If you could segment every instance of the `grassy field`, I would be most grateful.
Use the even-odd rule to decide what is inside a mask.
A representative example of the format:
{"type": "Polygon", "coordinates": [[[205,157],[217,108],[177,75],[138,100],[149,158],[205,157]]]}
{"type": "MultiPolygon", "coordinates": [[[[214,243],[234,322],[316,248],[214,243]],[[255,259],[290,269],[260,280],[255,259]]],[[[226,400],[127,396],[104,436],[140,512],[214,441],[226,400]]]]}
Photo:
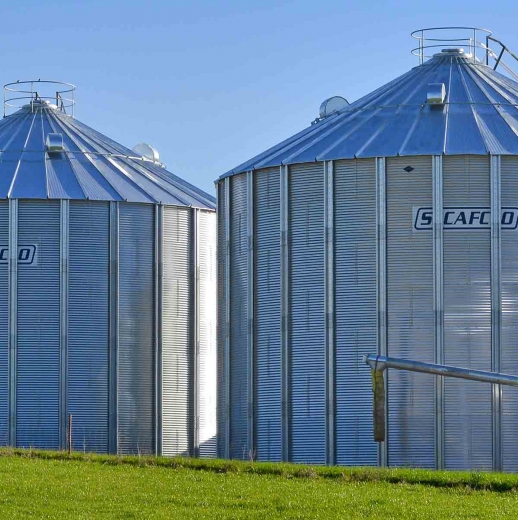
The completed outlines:
{"type": "Polygon", "coordinates": [[[497,474],[431,472],[420,470],[391,470],[328,468],[314,468],[303,466],[179,459],[136,458],[75,455],[71,458],[61,453],[4,450],[0,452],[0,518],[121,518],[175,518],[179,519],[224,518],[268,519],[273,518],[381,518],[385,519],[478,518],[518,518],[518,476],[497,474]]]}

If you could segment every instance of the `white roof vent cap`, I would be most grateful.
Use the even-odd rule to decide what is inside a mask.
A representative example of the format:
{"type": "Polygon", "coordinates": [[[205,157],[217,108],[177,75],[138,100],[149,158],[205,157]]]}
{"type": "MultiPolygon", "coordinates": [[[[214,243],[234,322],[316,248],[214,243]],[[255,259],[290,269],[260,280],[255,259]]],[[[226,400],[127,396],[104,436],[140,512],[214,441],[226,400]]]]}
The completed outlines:
{"type": "Polygon", "coordinates": [[[444,104],[446,96],[446,89],[444,83],[428,83],[427,97],[426,104],[437,105],[444,104]]]}
{"type": "Polygon", "coordinates": [[[155,148],[150,145],[146,143],[139,143],[133,147],[132,150],[134,153],[142,157],[145,161],[149,161],[161,166],[163,166],[160,160],[159,152],[155,148]]]}
{"type": "Polygon", "coordinates": [[[325,118],[332,114],[341,110],[349,106],[349,102],[344,98],[340,96],[334,96],[327,99],[320,105],[319,114],[320,118],[325,118]]]}

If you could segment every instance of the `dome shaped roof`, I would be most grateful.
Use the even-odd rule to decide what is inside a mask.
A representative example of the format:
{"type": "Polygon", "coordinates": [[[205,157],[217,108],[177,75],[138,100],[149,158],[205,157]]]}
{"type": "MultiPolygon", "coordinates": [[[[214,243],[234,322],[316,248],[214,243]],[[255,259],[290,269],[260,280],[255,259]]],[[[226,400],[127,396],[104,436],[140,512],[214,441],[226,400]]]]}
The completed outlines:
{"type": "Polygon", "coordinates": [[[518,155],[518,83],[456,49],[445,49],[428,61],[337,112],[319,121],[287,140],[233,169],[221,177],[261,168],[316,161],[387,156],[485,154],[518,155]],[[444,103],[430,104],[426,99],[444,83],[445,96],[444,103]]]}
{"type": "Polygon", "coordinates": [[[136,154],[127,148],[58,110],[56,106],[44,101],[31,103],[0,121],[0,198],[65,199],[139,202],[144,203],[158,203],[214,209],[216,199],[156,164],[136,154]]]}

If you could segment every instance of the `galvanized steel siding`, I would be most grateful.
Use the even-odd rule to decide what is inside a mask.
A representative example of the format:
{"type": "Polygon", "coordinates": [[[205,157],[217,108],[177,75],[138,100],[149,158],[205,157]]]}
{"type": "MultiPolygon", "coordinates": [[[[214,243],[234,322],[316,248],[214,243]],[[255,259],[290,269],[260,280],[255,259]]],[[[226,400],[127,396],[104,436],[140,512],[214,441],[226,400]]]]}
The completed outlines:
{"type": "MultiPolygon", "coordinates": [[[[510,374],[518,374],[518,230],[502,229],[501,234],[502,317],[501,348],[501,371],[510,374]]],[[[503,451],[503,470],[508,471],[518,471],[518,388],[502,386],[502,429],[503,451]]],[[[502,207],[518,207],[518,157],[502,157],[501,168],[501,201],[502,207]]]]}
{"type": "Polygon", "coordinates": [[[372,386],[370,372],[363,363],[362,356],[376,351],[377,334],[376,265],[376,171],[375,160],[336,161],[334,165],[335,250],[335,296],[336,328],[335,332],[336,424],[336,463],[342,465],[377,465],[377,447],[372,438],[372,386]]]}
{"type": "Polygon", "coordinates": [[[18,265],[18,324],[17,369],[17,446],[56,449],[59,445],[58,419],[59,403],[60,339],[60,207],[59,202],[43,201],[19,201],[19,244],[36,245],[38,250],[37,257],[37,265],[18,265]]]}
{"type": "Polygon", "coordinates": [[[190,455],[193,451],[193,357],[194,353],[193,336],[193,235],[192,212],[189,208],[165,207],[164,208],[163,227],[163,278],[162,377],[162,431],[163,445],[162,450],[164,455],[190,455]]]}
{"type": "Polygon", "coordinates": [[[109,203],[72,201],[70,205],[69,218],[69,279],[68,312],[68,413],[73,415],[73,446],[75,450],[103,452],[108,451],[108,302],[109,250],[109,203]]]}
{"type": "Polygon", "coordinates": [[[118,375],[119,453],[154,453],[154,304],[154,207],[150,205],[120,203],[119,210],[119,338],[118,375]]]}
{"type": "MultiPolygon", "coordinates": [[[[388,271],[387,278],[388,288],[388,356],[411,359],[434,363],[435,344],[434,340],[433,235],[431,231],[414,231],[413,226],[413,208],[432,207],[432,157],[387,158],[387,253],[388,271]],[[409,172],[404,171],[407,166],[414,168],[409,172]]],[[[435,467],[434,429],[435,419],[434,377],[426,375],[403,371],[388,371],[388,388],[389,464],[393,466],[410,466],[435,467]]]]}
{"type": "Polygon", "coordinates": [[[295,462],[325,463],[326,452],[325,337],[324,284],[324,163],[317,164],[294,166],[289,170],[289,213],[290,327],[290,393],[291,411],[290,420],[291,434],[290,459],[295,462]]]}
{"type": "Polygon", "coordinates": [[[254,313],[255,379],[254,383],[255,397],[255,445],[257,460],[281,461],[281,357],[280,334],[281,330],[280,309],[280,178],[279,168],[275,168],[254,172],[254,254],[255,258],[254,275],[254,313]]]}
{"type": "Polygon", "coordinates": [[[217,392],[216,369],[217,356],[216,349],[216,244],[216,217],[213,212],[199,211],[199,245],[200,285],[199,289],[200,299],[200,337],[199,360],[199,453],[200,457],[216,457],[216,400],[217,392]]]}
{"type": "Polygon", "coordinates": [[[224,457],[228,440],[226,429],[228,413],[227,404],[228,399],[227,390],[227,386],[230,375],[225,373],[226,369],[225,365],[226,361],[225,351],[227,339],[227,300],[226,296],[227,292],[227,282],[226,278],[227,264],[227,225],[226,213],[228,209],[226,202],[226,184],[222,181],[218,186],[218,211],[217,215],[218,227],[217,270],[217,383],[218,387],[217,398],[217,449],[219,457],[224,457]]]}
{"type": "Polygon", "coordinates": [[[230,458],[248,458],[247,433],[248,396],[247,391],[247,258],[248,251],[247,242],[247,187],[245,175],[235,176],[231,181],[230,237],[230,256],[231,260],[230,281],[230,363],[231,371],[230,386],[231,408],[230,443],[230,458]]]}
{"type": "MultiPolygon", "coordinates": [[[[444,296],[445,364],[491,371],[491,346],[490,233],[489,229],[473,230],[456,230],[444,231],[444,296]]],[[[445,468],[450,469],[492,469],[492,448],[491,385],[474,382],[445,378],[445,468]]],[[[444,157],[444,206],[490,207],[490,188],[489,159],[485,157],[467,157],[444,157]]]]}
{"type": "MultiPolygon", "coordinates": [[[[8,425],[9,403],[9,340],[9,285],[8,264],[5,262],[0,264],[0,445],[6,445],[8,442],[8,425]]],[[[7,248],[9,241],[9,209],[7,201],[0,201],[0,245],[7,248]]]]}

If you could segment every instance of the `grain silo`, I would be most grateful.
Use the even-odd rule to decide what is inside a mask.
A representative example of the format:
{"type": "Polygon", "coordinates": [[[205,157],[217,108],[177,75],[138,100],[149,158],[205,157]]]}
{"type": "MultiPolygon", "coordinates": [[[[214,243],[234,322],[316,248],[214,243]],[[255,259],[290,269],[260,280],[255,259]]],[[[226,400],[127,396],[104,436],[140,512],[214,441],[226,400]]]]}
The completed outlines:
{"type": "Polygon", "coordinates": [[[372,397],[370,371],[362,362],[363,355],[371,353],[518,375],[518,82],[507,62],[515,56],[488,31],[468,27],[417,31],[419,66],[350,105],[341,97],[323,102],[321,114],[308,128],[227,173],[218,180],[219,303],[218,350],[219,383],[218,448],[222,456],[328,464],[412,466],[435,468],[518,470],[518,394],[516,389],[389,370],[387,394],[388,441],[377,446],[372,437],[372,397]]]}
{"type": "Polygon", "coordinates": [[[56,449],[66,447],[68,421],[71,414],[73,449],[98,452],[215,455],[216,418],[215,323],[215,242],[216,230],[215,199],[164,169],[154,154],[138,155],[73,118],[73,85],[40,81],[6,84],[4,100],[7,111],[15,104],[21,107],[0,121],[0,345],[0,440],[3,445],[56,449]],[[52,88],[52,96],[43,95],[52,88]]]}

